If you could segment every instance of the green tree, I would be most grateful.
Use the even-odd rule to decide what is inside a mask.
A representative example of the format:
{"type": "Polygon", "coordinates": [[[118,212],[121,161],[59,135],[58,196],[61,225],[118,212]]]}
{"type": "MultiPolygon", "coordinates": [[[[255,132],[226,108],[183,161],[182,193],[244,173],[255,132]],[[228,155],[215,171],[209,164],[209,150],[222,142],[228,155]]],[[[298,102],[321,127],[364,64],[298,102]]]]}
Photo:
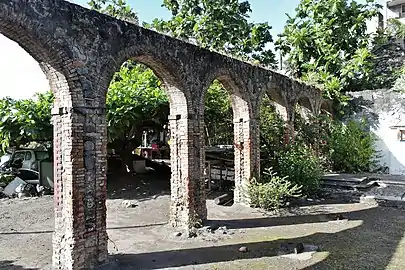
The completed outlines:
{"type": "Polygon", "coordinates": [[[377,15],[379,5],[373,0],[366,0],[365,5],[352,0],[302,0],[296,10],[296,15],[288,19],[283,33],[279,35],[276,45],[283,55],[287,55],[287,61],[289,72],[294,76],[323,88],[326,96],[330,98],[341,97],[342,92],[359,90],[366,84],[372,72],[372,55],[370,46],[371,36],[367,32],[367,21],[377,15]]]}
{"type": "MultiPolygon", "coordinates": [[[[107,96],[107,110],[108,132],[109,147],[115,149],[121,156],[127,165],[132,163],[132,151],[141,144],[141,139],[142,131],[146,128],[161,132],[167,121],[169,110],[169,106],[167,97],[159,80],[155,75],[152,70],[142,64],[129,60],[122,65],[119,71],[116,72],[110,84],[107,96]]],[[[138,23],[138,19],[135,11],[129,6],[125,0],[93,0],[88,2],[89,6],[93,9],[116,18],[138,23]]]]}
{"type": "Polygon", "coordinates": [[[151,69],[139,64],[128,62],[121,67],[120,71],[115,74],[108,91],[107,96],[107,117],[108,125],[109,145],[120,153],[124,159],[128,162],[132,151],[141,144],[141,137],[143,129],[147,127],[158,131],[162,131],[163,127],[168,122],[169,106],[167,96],[163,90],[160,82],[151,69]]]}
{"type": "Polygon", "coordinates": [[[87,3],[91,9],[95,10],[101,13],[103,13],[116,18],[119,19],[128,21],[132,23],[138,24],[139,20],[137,14],[133,10],[126,2],[126,0],[91,0],[87,2],[87,3]]]}
{"type": "Polygon", "coordinates": [[[274,66],[276,62],[274,53],[267,46],[273,41],[270,32],[271,27],[266,23],[252,23],[247,21],[252,10],[248,1],[228,0],[164,0],[163,4],[172,14],[172,18],[167,21],[156,19],[150,24],[145,24],[146,27],[154,28],[158,31],[170,34],[175,37],[188,39],[194,41],[200,46],[222,52],[236,57],[270,66],[274,66]]]}
{"type": "Polygon", "coordinates": [[[51,112],[53,101],[53,97],[52,92],[48,92],[35,94],[34,98],[28,99],[17,100],[7,97],[0,100],[0,141],[3,151],[9,147],[21,147],[33,142],[36,142],[48,147],[52,144],[53,128],[51,122],[51,112]]]}
{"type": "MultiPolygon", "coordinates": [[[[167,21],[156,19],[150,24],[145,24],[146,27],[153,28],[161,32],[167,33],[175,37],[186,39],[195,43],[200,46],[220,52],[249,61],[272,67],[275,67],[276,62],[274,53],[267,46],[273,41],[270,32],[271,27],[266,23],[252,23],[248,21],[250,13],[252,12],[248,1],[228,0],[221,0],[217,1],[207,0],[200,1],[190,0],[164,0],[163,5],[172,13],[172,17],[167,21]]],[[[205,103],[205,120],[206,132],[209,136],[209,142],[213,144],[228,144],[233,141],[232,108],[229,94],[218,81],[215,80],[207,92],[205,103]]]]}
{"type": "Polygon", "coordinates": [[[227,91],[218,80],[215,80],[207,92],[205,104],[205,111],[204,115],[205,119],[206,136],[209,145],[228,144],[232,144],[233,140],[233,125],[232,108],[229,95],[227,91]]]}

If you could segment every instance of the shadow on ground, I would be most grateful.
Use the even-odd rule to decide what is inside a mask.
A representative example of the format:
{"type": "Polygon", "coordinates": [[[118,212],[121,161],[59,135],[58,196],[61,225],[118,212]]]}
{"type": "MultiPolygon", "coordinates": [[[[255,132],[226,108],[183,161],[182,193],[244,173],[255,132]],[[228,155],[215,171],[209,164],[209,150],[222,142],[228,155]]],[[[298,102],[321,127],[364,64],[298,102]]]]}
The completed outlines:
{"type": "MultiPolygon", "coordinates": [[[[281,243],[301,243],[319,246],[322,252],[327,252],[327,257],[320,262],[305,268],[306,269],[354,269],[386,269],[393,257],[401,240],[404,236],[405,221],[403,217],[396,218],[394,209],[377,207],[360,211],[344,213],[349,220],[360,221],[357,227],[334,233],[325,233],[321,232],[300,238],[284,239],[279,239],[272,241],[258,241],[256,236],[254,242],[250,242],[228,245],[188,249],[183,249],[137,254],[126,254],[116,255],[113,259],[117,261],[122,269],[159,269],[163,268],[226,262],[232,262],[243,259],[268,258],[275,257],[281,243]],[[246,254],[238,251],[241,246],[245,246],[250,250],[246,254]]],[[[314,216],[273,218],[254,220],[230,220],[224,222],[234,228],[250,228],[287,225],[301,223],[323,222],[321,215],[314,216]]]]}
{"type": "Polygon", "coordinates": [[[0,269],[3,270],[3,269],[6,270],[39,270],[39,268],[27,268],[17,265],[16,265],[14,261],[10,261],[6,260],[7,261],[0,261],[0,269]]]}
{"type": "Polygon", "coordinates": [[[170,175],[154,172],[153,171],[134,175],[130,174],[116,174],[108,176],[107,179],[108,199],[115,199],[134,200],[143,201],[152,199],[156,199],[157,197],[166,195],[170,194],[170,175]]]}

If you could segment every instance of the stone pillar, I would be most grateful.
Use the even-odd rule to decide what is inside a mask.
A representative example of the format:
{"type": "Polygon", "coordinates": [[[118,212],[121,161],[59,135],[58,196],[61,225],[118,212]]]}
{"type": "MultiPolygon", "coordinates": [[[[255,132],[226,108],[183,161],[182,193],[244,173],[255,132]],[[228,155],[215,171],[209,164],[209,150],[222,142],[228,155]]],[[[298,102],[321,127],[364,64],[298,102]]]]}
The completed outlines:
{"type": "Polygon", "coordinates": [[[105,111],[92,108],[79,108],[54,108],[53,113],[54,132],[55,190],[54,200],[55,214],[55,230],[53,236],[53,269],[93,269],[106,264],[108,255],[106,225],[106,146],[107,145],[105,111]]]}
{"type": "Polygon", "coordinates": [[[250,181],[254,177],[260,177],[260,142],[259,119],[249,119],[247,115],[245,118],[234,119],[234,131],[235,165],[235,179],[234,202],[246,205],[251,204],[247,194],[250,181]]]}
{"type": "Polygon", "coordinates": [[[191,228],[200,226],[207,216],[204,181],[202,173],[202,163],[204,144],[200,130],[202,121],[194,115],[189,115],[179,114],[179,115],[170,115],[169,120],[171,136],[170,142],[171,156],[171,193],[170,216],[170,222],[171,226],[187,230],[191,228]]]}

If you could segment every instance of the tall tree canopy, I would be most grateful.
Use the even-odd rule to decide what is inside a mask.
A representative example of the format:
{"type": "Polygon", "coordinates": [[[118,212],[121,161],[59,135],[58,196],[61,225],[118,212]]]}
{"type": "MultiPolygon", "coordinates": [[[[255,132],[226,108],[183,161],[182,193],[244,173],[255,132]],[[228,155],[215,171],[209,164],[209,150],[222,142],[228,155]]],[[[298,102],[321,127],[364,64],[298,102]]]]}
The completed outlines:
{"type": "MultiPolygon", "coordinates": [[[[248,1],[228,0],[204,0],[200,1],[192,0],[164,0],[163,5],[172,13],[172,17],[168,20],[155,19],[151,24],[145,24],[146,27],[153,28],[161,32],[167,33],[175,37],[182,38],[195,42],[197,45],[249,61],[272,67],[276,65],[275,55],[268,46],[273,40],[270,33],[271,27],[266,23],[257,23],[249,22],[249,16],[252,11],[248,1]]],[[[205,104],[205,119],[206,133],[211,144],[228,144],[233,142],[233,135],[232,110],[229,93],[218,81],[215,80],[207,92],[205,104]]]]}
{"type": "Polygon", "coordinates": [[[136,24],[140,23],[137,14],[133,10],[126,2],[125,0],[90,0],[88,3],[91,9],[95,10],[101,13],[103,13],[116,18],[119,19],[128,21],[136,24]]]}
{"type": "Polygon", "coordinates": [[[365,85],[372,72],[372,55],[370,46],[371,36],[367,32],[367,21],[377,15],[379,5],[373,0],[366,0],[364,5],[353,0],[302,0],[296,10],[296,15],[288,19],[283,32],[276,43],[277,47],[287,58],[288,71],[296,77],[324,88],[326,97],[340,97],[342,92],[359,90],[365,85]]]}
{"type": "Polygon", "coordinates": [[[266,23],[253,23],[248,21],[249,16],[252,11],[248,1],[228,0],[164,0],[163,5],[172,13],[172,17],[168,21],[156,19],[150,24],[145,24],[145,26],[154,28],[158,31],[168,33],[175,37],[183,38],[191,40],[203,47],[220,51],[243,59],[260,63],[264,65],[273,66],[276,64],[275,55],[267,46],[273,41],[270,32],[271,27],[266,23]]]}

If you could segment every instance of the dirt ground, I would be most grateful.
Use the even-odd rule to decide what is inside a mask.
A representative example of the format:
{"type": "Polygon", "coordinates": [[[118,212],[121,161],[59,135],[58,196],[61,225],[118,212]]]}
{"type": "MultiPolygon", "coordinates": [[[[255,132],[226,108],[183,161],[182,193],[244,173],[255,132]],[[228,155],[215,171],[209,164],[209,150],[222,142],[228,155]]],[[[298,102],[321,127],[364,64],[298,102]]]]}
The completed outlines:
{"type": "MultiPolygon", "coordinates": [[[[380,207],[374,204],[348,203],[342,202],[338,204],[326,200],[311,206],[298,207],[276,213],[268,213],[240,206],[216,206],[211,199],[207,202],[209,217],[208,223],[213,227],[226,226],[224,230],[217,230],[213,233],[204,230],[195,238],[178,237],[173,229],[167,227],[169,200],[168,180],[149,182],[153,174],[128,180],[116,179],[109,181],[108,218],[109,247],[112,261],[121,269],[281,269],[405,269],[405,212],[402,208],[380,207]],[[302,254],[296,257],[278,256],[279,246],[285,243],[300,243],[319,246],[320,252],[302,254]],[[135,204],[134,208],[125,208],[122,203],[126,199],[135,204]],[[345,219],[339,221],[333,213],[343,213],[345,219]],[[242,246],[247,248],[248,252],[239,252],[242,246]]],[[[50,195],[40,198],[16,199],[0,199],[0,269],[50,269],[52,256],[53,200],[50,195]]]]}

